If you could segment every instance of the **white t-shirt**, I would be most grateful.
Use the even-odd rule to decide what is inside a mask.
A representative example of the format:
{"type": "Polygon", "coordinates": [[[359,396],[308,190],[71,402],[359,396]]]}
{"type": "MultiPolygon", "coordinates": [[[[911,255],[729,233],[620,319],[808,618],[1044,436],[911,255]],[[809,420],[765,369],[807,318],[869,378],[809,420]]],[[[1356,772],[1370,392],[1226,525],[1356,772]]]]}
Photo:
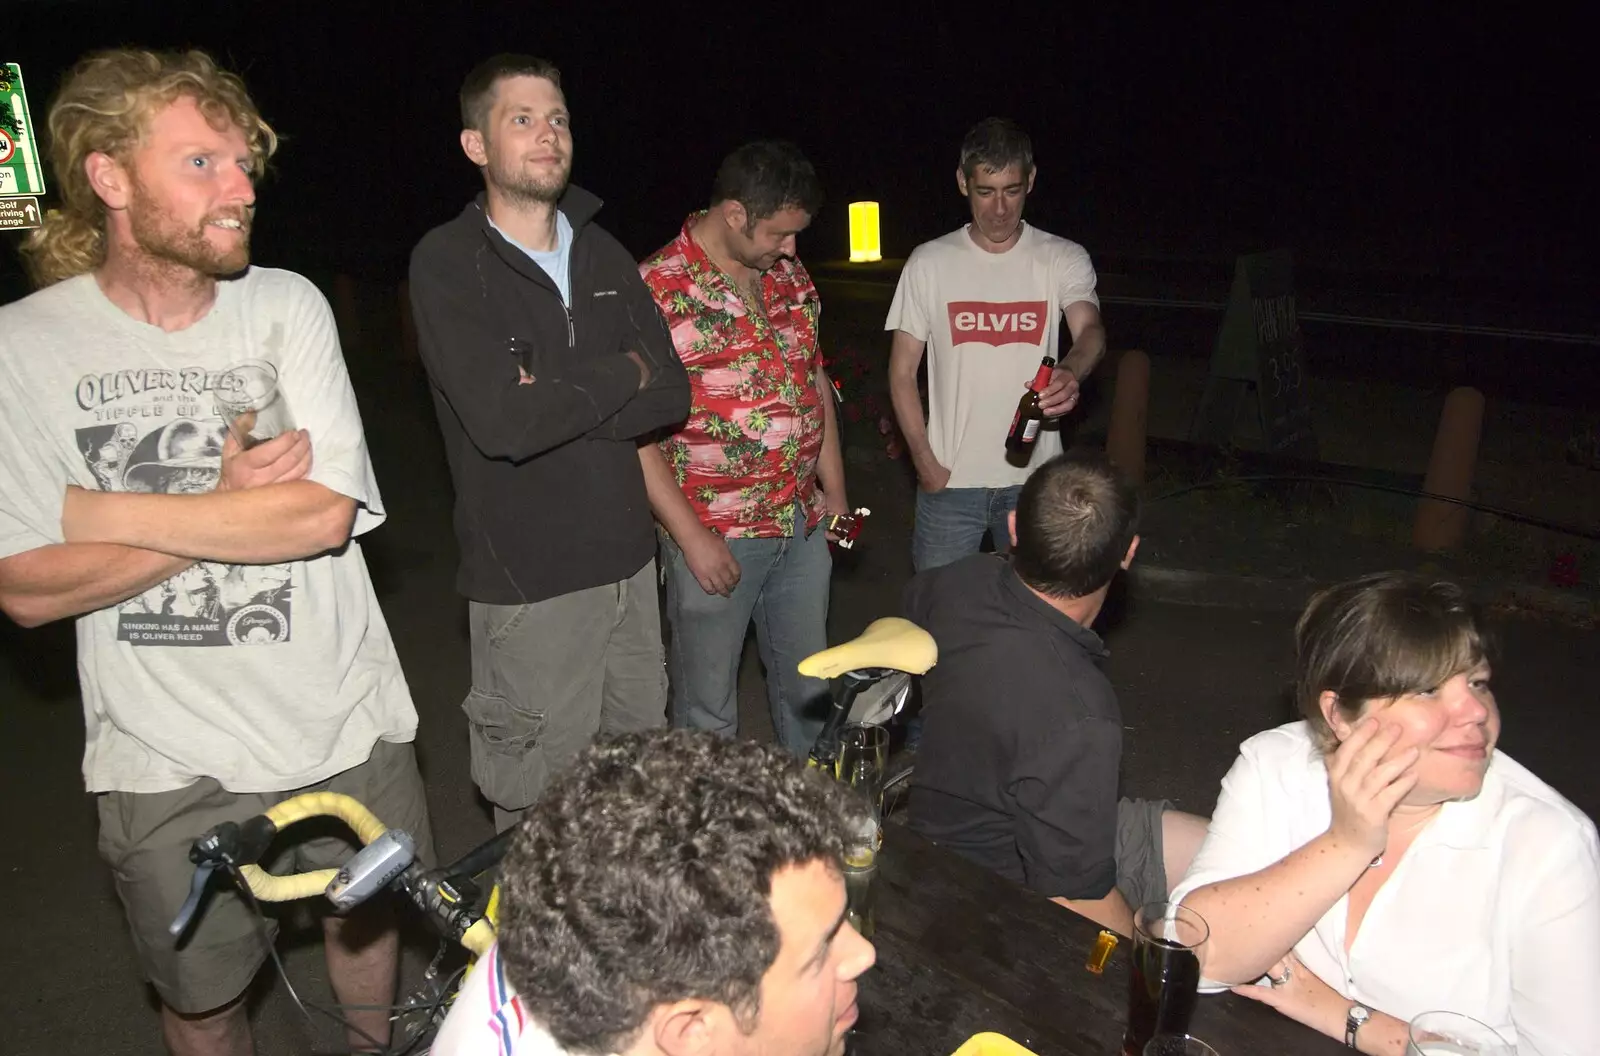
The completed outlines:
{"type": "MultiPolygon", "coordinates": [[[[1588,1056],[1600,1041],[1600,852],[1593,821],[1509,756],[1493,754],[1480,794],[1471,800],[1447,803],[1413,843],[1369,907],[1348,956],[1344,950],[1348,900],[1342,897],[1293,948],[1303,963],[1343,996],[1406,1021],[1427,1010],[1450,1010],[1478,1018],[1516,1045],[1519,1056],[1588,1056]]],[[[1197,887],[1261,870],[1326,831],[1331,819],[1327,772],[1304,721],[1260,733],[1246,742],[1224,781],[1206,839],[1172,899],[1179,902],[1197,887]]]]}
{"type": "MultiPolygon", "coordinates": [[[[233,792],[284,791],[319,781],[365,761],[377,740],[412,740],[417,714],[357,542],[310,560],[262,566],[202,562],[132,599],[77,618],[79,669],[87,731],[84,771],[89,791],[167,792],[209,775],[233,792]]],[[[327,301],[308,280],[287,271],[252,268],[241,278],[219,283],[215,304],[201,320],[172,334],[129,317],[106,298],[91,274],[61,282],[0,309],[0,559],[62,541],[61,512],[67,485],[112,491],[193,492],[215,488],[225,428],[211,392],[219,372],[248,357],[273,362],[294,423],[310,432],[315,462],[308,478],[358,501],[354,533],[369,531],[385,517],[327,301]]]]}
{"type": "Polygon", "coordinates": [[[566,1056],[566,1051],[537,1023],[530,1018],[521,1000],[506,979],[496,944],[471,969],[429,1051],[432,1056],[566,1056]]]}
{"type": "Polygon", "coordinates": [[[1021,395],[1035,377],[1043,355],[1062,356],[1072,346],[1062,313],[1076,301],[1098,306],[1095,272],[1087,252],[1078,244],[1025,224],[1016,244],[1004,254],[988,253],[973,243],[966,226],[916,248],[904,266],[885,325],[927,343],[929,394],[928,436],[935,458],[951,472],[948,487],[1005,487],[1023,483],[1032,470],[1063,449],[1058,431],[1042,430],[1028,465],[1020,468],[1007,462],[1004,442],[1021,395]]]}

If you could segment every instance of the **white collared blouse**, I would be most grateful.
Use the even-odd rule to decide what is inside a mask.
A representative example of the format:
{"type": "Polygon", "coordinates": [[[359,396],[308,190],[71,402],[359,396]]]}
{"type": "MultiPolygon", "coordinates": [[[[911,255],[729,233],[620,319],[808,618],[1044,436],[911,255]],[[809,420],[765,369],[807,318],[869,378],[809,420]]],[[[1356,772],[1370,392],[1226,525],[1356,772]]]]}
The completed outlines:
{"type": "MultiPolygon", "coordinates": [[[[1415,840],[1374,898],[1346,954],[1347,895],[1332,906],[1293,950],[1303,963],[1342,995],[1406,1021],[1427,1010],[1449,1010],[1479,1018],[1516,1045],[1519,1056],[1587,1056],[1600,1051],[1600,847],[1592,819],[1507,755],[1494,752],[1480,794],[1470,800],[1448,803],[1415,840]]],[[[1225,777],[1206,839],[1172,899],[1178,902],[1200,886],[1259,871],[1326,831],[1331,819],[1327,770],[1304,721],[1259,733],[1242,744],[1239,757],[1225,777]]]]}

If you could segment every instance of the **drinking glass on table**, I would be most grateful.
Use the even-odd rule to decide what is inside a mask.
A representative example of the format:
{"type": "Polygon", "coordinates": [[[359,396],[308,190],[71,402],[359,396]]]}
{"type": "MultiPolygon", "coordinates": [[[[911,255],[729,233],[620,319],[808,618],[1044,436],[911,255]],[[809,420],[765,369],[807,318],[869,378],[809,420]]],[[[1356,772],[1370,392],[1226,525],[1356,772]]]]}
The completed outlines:
{"type": "Polygon", "coordinates": [[[1465,1015],[1442,1011],[1432,1011],[1419,1014],[1409,1024],[1406,1056],[1515,1056],[1515,1048],[1490,1027],[1465,1015]]]}
{"type": "Polygon", "coordinates": [[[1144,1047],[1143,1056],[1220,1056],[1215,1049],[1200,1039],[1187,1035],[1157,1035],[1144,1047]]]}
{"type": "Polygon", "coordinates": [[[1200,915],[1181,905],[1165,902],[1151,902],[1137,909],[1134,919],[1135,930],[1130,969],[1129,1019],[1122,1046],[1123,1056],[1142,1056],[1147,1045],[1159,1035],[1187,1036],[1196,1006],[1201,969],[1201,954],[1209,935],[1208,925],[1200,915]]]}
{"type": "Polygon", "coordinates": [[[847,895],[847,920],[864,937],[871,937],[875,929],[874,912],[878,851],[881,840],[881,831],[876,817],[863,818],[858,828],[847,835],[844,851],[843,872],[847,895]]]}
{"type": "Polygon", "coordinates": [[[877,855],[882,839],[881,821],[883,787],[887,757],[887,731],[882,725],[854,724],[841,731],[837,779],[861,792],[872,806],[870,816],[862,819],[859,829],[850,834],[845,847],[844,872],[847,894],[847,918],[860,934],[870,938],[875,928],[873,910],[876,891],[877,855]]]}
{"type": "Polygon", "coordinates": [[[217,411],[242,449],[247,450],[295,428],[288,404],[279,387],[277,370],[272,363],[258,359],[247,359],[224,371],[217,379],[214,390],[217,411]]]}

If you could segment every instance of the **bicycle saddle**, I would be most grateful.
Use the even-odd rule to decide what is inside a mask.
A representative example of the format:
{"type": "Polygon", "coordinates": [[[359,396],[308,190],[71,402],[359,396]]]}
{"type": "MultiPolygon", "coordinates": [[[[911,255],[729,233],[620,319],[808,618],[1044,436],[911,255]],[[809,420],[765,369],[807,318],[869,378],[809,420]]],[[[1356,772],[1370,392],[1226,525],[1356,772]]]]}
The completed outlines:
{"type": "Polygon", "coordinates": [[[886,668],[921,675],[937,663],[937,647],[931,635],[916,624],[898,617],[876,619],[855,639],[811,655],[800,662],[797,670],[808,677],[829,678],[851,671],[886,668]]]}

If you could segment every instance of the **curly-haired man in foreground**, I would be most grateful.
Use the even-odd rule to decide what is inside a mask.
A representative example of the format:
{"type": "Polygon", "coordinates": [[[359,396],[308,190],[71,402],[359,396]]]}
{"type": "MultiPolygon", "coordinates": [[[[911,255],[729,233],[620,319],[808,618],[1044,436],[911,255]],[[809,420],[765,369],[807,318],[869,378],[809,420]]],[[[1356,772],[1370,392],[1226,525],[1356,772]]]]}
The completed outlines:
{"type": "Polygon", "coordinates": [[[856,1014],[856,979],[874,963],[876,951],[845,921],[846,897],[841,871],[843,837],[865,808],[844,789],[779,749],[701,732],[660,730],[623,736],[588,748],[528,813],[502,868],[504,911],[498,944],[471,974],[431,1052],[438,1056],[491,1052],[528,1056],[573,1053],[619,1054],[750,1053],[839,1056],[856,1014]]]}

